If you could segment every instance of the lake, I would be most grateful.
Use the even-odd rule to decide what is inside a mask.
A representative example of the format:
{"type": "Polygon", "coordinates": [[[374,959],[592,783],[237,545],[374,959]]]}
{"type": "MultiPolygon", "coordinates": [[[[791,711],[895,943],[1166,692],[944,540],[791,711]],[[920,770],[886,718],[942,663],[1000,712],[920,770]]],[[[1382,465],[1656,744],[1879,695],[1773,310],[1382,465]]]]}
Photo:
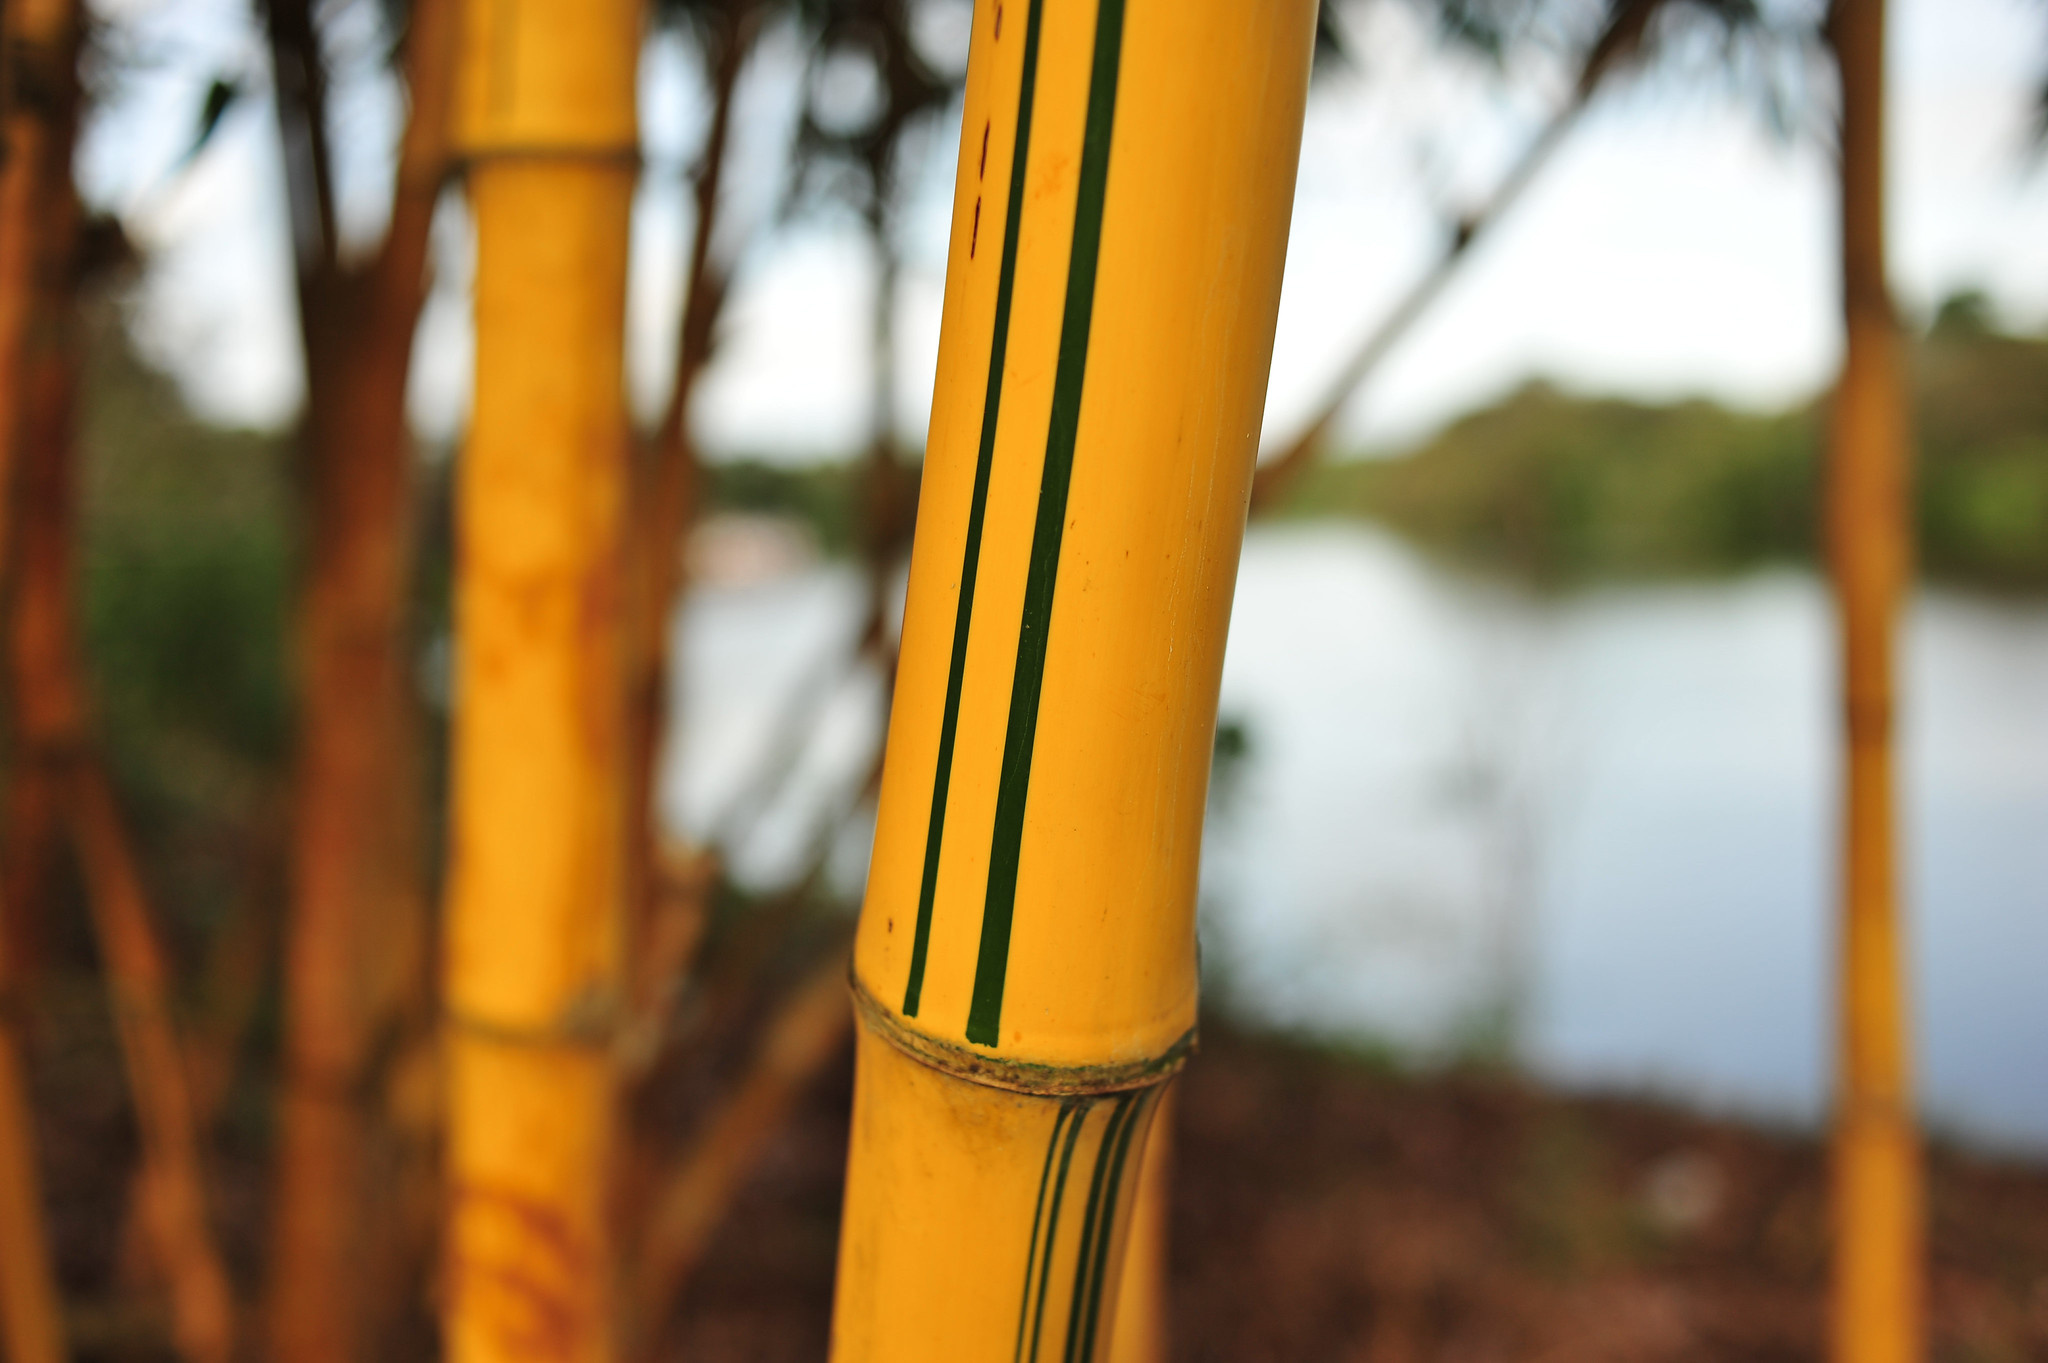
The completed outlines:
{"type": "MultiPolygon", "coordinates": [[[[1370,527],[1326,523],[1258,529],[1248,537],[1234,611],[1220,708],[1232,739],[1219,762],[1204,871],[1203,953],[1211,1001],[1254,1023],[1428,1063],[1482,1053],[1567,1085],[1657,1092],[1715,1110],[1808,1125],[1826,1110],[1831,1022],[1836,759],[1832,623],[1823,583],[1791,570],[1703,584],[1616,587],[1548,597],[1448,571],[1370,527]]],[[[1926,591],[1910,610],[1902,680],[1902,811],[1920,1094],[1931,1125],[1979,1145],[2042,1152],[2048,1145],[2048,703],[2048,607],[1926,591]]],[[[676,629],[678,742],[664,775],[664,813],[679,829],[729,838],[735,876],[756,887],[777,884],[823,846],[836,884],[857,890],[873,821],[857,804],[887,699],[875,671],[851,661],[865,594],[852,568],[796,562],[697,590],[676,629]]]]}

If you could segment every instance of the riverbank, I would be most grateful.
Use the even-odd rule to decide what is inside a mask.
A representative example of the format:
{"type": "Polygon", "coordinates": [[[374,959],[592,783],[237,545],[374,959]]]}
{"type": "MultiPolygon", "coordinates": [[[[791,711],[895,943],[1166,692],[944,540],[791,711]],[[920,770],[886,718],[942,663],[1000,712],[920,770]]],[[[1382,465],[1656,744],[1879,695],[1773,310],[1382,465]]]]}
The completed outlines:
{"type": "MultiPolygon", "coordinates": [[[[1173,1191],[1171,1358],[1177,1363],[1257,1363],[1261,1360],[1570,1360],[1574,1363],[1821,1359],[1826,1240],[1823,1148],[1809,1137],[1707,1118],[1654,1103],[1550,1093],[1502,1072],[1417,1077],[1277,1042],[1214,1034],[1183,1080],[1173,1191]]],[[[823,1358],[851,1068],[843,1063],[816,1085],[796,1120],[777,1137],[686,1299],[667,1357],[705,1363],[823,1358]]],[[[1937,1148],[1930,1157],[1933,1360],[2020,1360],[2048,1356],[2048,1169],[1937,1148]]]]}

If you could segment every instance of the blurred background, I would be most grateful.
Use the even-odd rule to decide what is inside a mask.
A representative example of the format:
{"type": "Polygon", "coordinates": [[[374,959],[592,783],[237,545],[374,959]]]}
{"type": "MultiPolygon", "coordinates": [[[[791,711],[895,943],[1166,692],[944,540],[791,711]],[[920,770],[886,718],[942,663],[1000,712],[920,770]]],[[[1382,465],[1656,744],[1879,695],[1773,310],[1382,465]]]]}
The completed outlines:
{"type": "MultiPolygon", "coordinates": [[[[1838,751],[1834,624],[1816,553],[1822,403],[1840,362],[1832,66],[1803,0],[1324,0],[1257,490],[1228,643],[1201,905],[1209,1052],[1185,1080],[1173,1184],[1167,1324],[1173,1358],[1818,1358],[1821,1346],[1821,1124],[1829,1101],[1838,751]]],[[[967,0],[656,4],[641,66],[642,170],[630,267],[629,402],[651,446],[674,443],[694,471],[655,675],[666,720],[649,791],[665,924],[631,1101],[640,1176],[687,1166],[705,1188],[650,1299],[651,1357],[822,1357],[851,1051],[806,988],[843,936],[863,883],[918,456],[930,407],[970,11],[967,0]],[[761,1037],[802,1032],[808,1060],[764,1070],[761,1037]]],[[[359,270],[387,241],[409,108],[403,0],[301,2],[232,0],[95,0],[87,9],[75,182],[101,253],[81,284],[75,595],[83,669],[164,944],[171,1011],[218,1074],[196,1120],[219,1250],[250,1312],[264,1299],[283,1025],[278,960],[290,875],[301,590],[320,481],[308,475],[308,260],[359,270]],[[307,112],[324,129],[318,213],[306,204],[307,112]]],[[[1890,22],[1890,272],[1910,342],[1919,570],[1901,656],[1903,852],[1920,1103],[1937,1143],[1934,1206],[1936,1357],[2048,1358],[2048,714],[2048,8],[2029,0],[1892,0],[1890,22]]],[[[83,904],[91,877],[9,868],[8,924],[59,1274],[82,1358],[164,1356],[164,1284],[137,1243],[125,1172],[139,1148],[83,904]]],[[[471,229],[454,183],[435,200],[405,398],[410,545],[404,635],[421,900],[432,903],[448,683],[449,476],[469,405],[471,229]]],[[[394,1021],[359,1075],[396,1189],[377,1279],[378,1358],[430,1350],[432,1067],[394,1021]]],[[[431,922],[367,939],[423,974],[431,922]]],[[[8,853],[35,843],[16,795],[8,853]]]]}

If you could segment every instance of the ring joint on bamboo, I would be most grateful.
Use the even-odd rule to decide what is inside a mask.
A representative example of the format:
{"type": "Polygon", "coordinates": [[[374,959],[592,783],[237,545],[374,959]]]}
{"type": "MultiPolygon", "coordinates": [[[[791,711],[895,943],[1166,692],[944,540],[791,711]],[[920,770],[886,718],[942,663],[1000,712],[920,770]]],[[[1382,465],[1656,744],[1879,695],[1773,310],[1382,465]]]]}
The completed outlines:
{"type": "Polygon", "coordinates": [[[550,1024],[522,1024],[491,1019],[451,1007],[442,1009],[442,1024],[446,1029],[500,1046],[573,1050],[609,1051],[617,1045],[621,1032],[621,1010],[615,1000],[579,1000],[550,1024]]]}
{"type": "Polygon", "coordinates": [[[1156,1086],[1172,1078],[1192,1056],[1198,1047],[1198,1030],[1192,1026],[1160,1054],[1131,1061],[1065,1065],[1007,1059],[937,1038],[906,1024],[870,993],[855,971],[849,971],[849,986],[857,1015],[865,1028],[904,1054],[932,1069],[984,1086],[1037,1096],[1068,1097],[1111,1094],[1156,1086]]]}
{"type": "Polygon", "coordinates": [[[458,175],[481,163],[507,161],[585,163],[627,168],[637,173],[645,162],[638,147],[622,145],[613,146],[510,142],[501,144],[485,143],[459,148],[450,160],[458,175]]]}

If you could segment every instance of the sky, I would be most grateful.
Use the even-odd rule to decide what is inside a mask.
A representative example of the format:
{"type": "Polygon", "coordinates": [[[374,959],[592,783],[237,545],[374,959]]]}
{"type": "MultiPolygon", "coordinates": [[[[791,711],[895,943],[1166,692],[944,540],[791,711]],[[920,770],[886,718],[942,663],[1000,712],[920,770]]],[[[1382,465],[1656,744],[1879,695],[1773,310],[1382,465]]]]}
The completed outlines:
{"type": "MultiPolygon", "coordinates": [[[[1476,247],[1450,288],[1346,409],[1339,432],[1351,445],[1396,448],[1535,376],[1579,391],[1659,400],[1701,394],[1755,409],[1798,403],[1826,384],[1838,359],[1831,155],[1819,136],[1773,134],[1752,96],[1720,78],[1665,71],[1607,89],[1524,199],[1476,247]]],[[[241,100],[201,155],[183,163],[197,109],[215,73],[263,86],[265,61],[244,0],[100,0],[96,7],[139,55],[80,152],[87,197],[118,212],[152,261],[133,301],[133,328],[147,355],[173,372],[198,410],[221,422],[276,427],[292,420],[301,392],[275,124],[264,99],[241,100]]],[[[1344,357],[1440,247],[1445,218],[1475,204],[1559,99],[1562,73],[1532,60],[1494,81],[1472,63],[1441,58],[1411,9],[1382,2],[1343,15],[1350,65],[1318,76],[1305,133],[1266,425],[1266,444],[1282,443],[1315,408],[1344,357]]],[[[1892,279],[1907,317],[1924,317],[1952,290],[1982,287],[2006,326],[2048,331],[2048,162],[2026,155],[2031,93],[2048,63],[2048,8],[2034,0],[1893,0],[1890,9],[1892,279]]],[[[743,84],[727,235],[714,248],[735,261],[735,290],[697,414],[698,435],[712,453],[803,460],[852,453],[876,420],[867,347],[875,274],[869,248],[851,219],[819,214],[793,224],[775,218],[801,66],[792,34],[771,32],[743,84]]],[[[643,60],[641,104],[647,163],[635,219],[628,330],[630,397],[644,419],[659,408],[672,358],[683,252],[692,230],[680,180],[703,129],[702,94],[681,44],[658,41],[643,60]]],[[[922,440],[935,364],[957,110],[914,157],[898,238],[905,261],[896,301],[897,375],[890,419],[907,444],[922,440]]],[[[421,330],[411,402],[416,425],[436,440],[457,434],[467,405],[470,233],[453,194],[436,222],[437,284],[421,330]]],[[[400,106],[388,82],[353,81],[334,112],[345,231],[370,242],[389,204],[384,179],[400,106]]],[[[920,34],[936,52],[958,52],[967,28],[962,0],[937,0],[920,34]]],[[[340,35],[343,57],[375,36],[361,23],[340,35]]]]}

